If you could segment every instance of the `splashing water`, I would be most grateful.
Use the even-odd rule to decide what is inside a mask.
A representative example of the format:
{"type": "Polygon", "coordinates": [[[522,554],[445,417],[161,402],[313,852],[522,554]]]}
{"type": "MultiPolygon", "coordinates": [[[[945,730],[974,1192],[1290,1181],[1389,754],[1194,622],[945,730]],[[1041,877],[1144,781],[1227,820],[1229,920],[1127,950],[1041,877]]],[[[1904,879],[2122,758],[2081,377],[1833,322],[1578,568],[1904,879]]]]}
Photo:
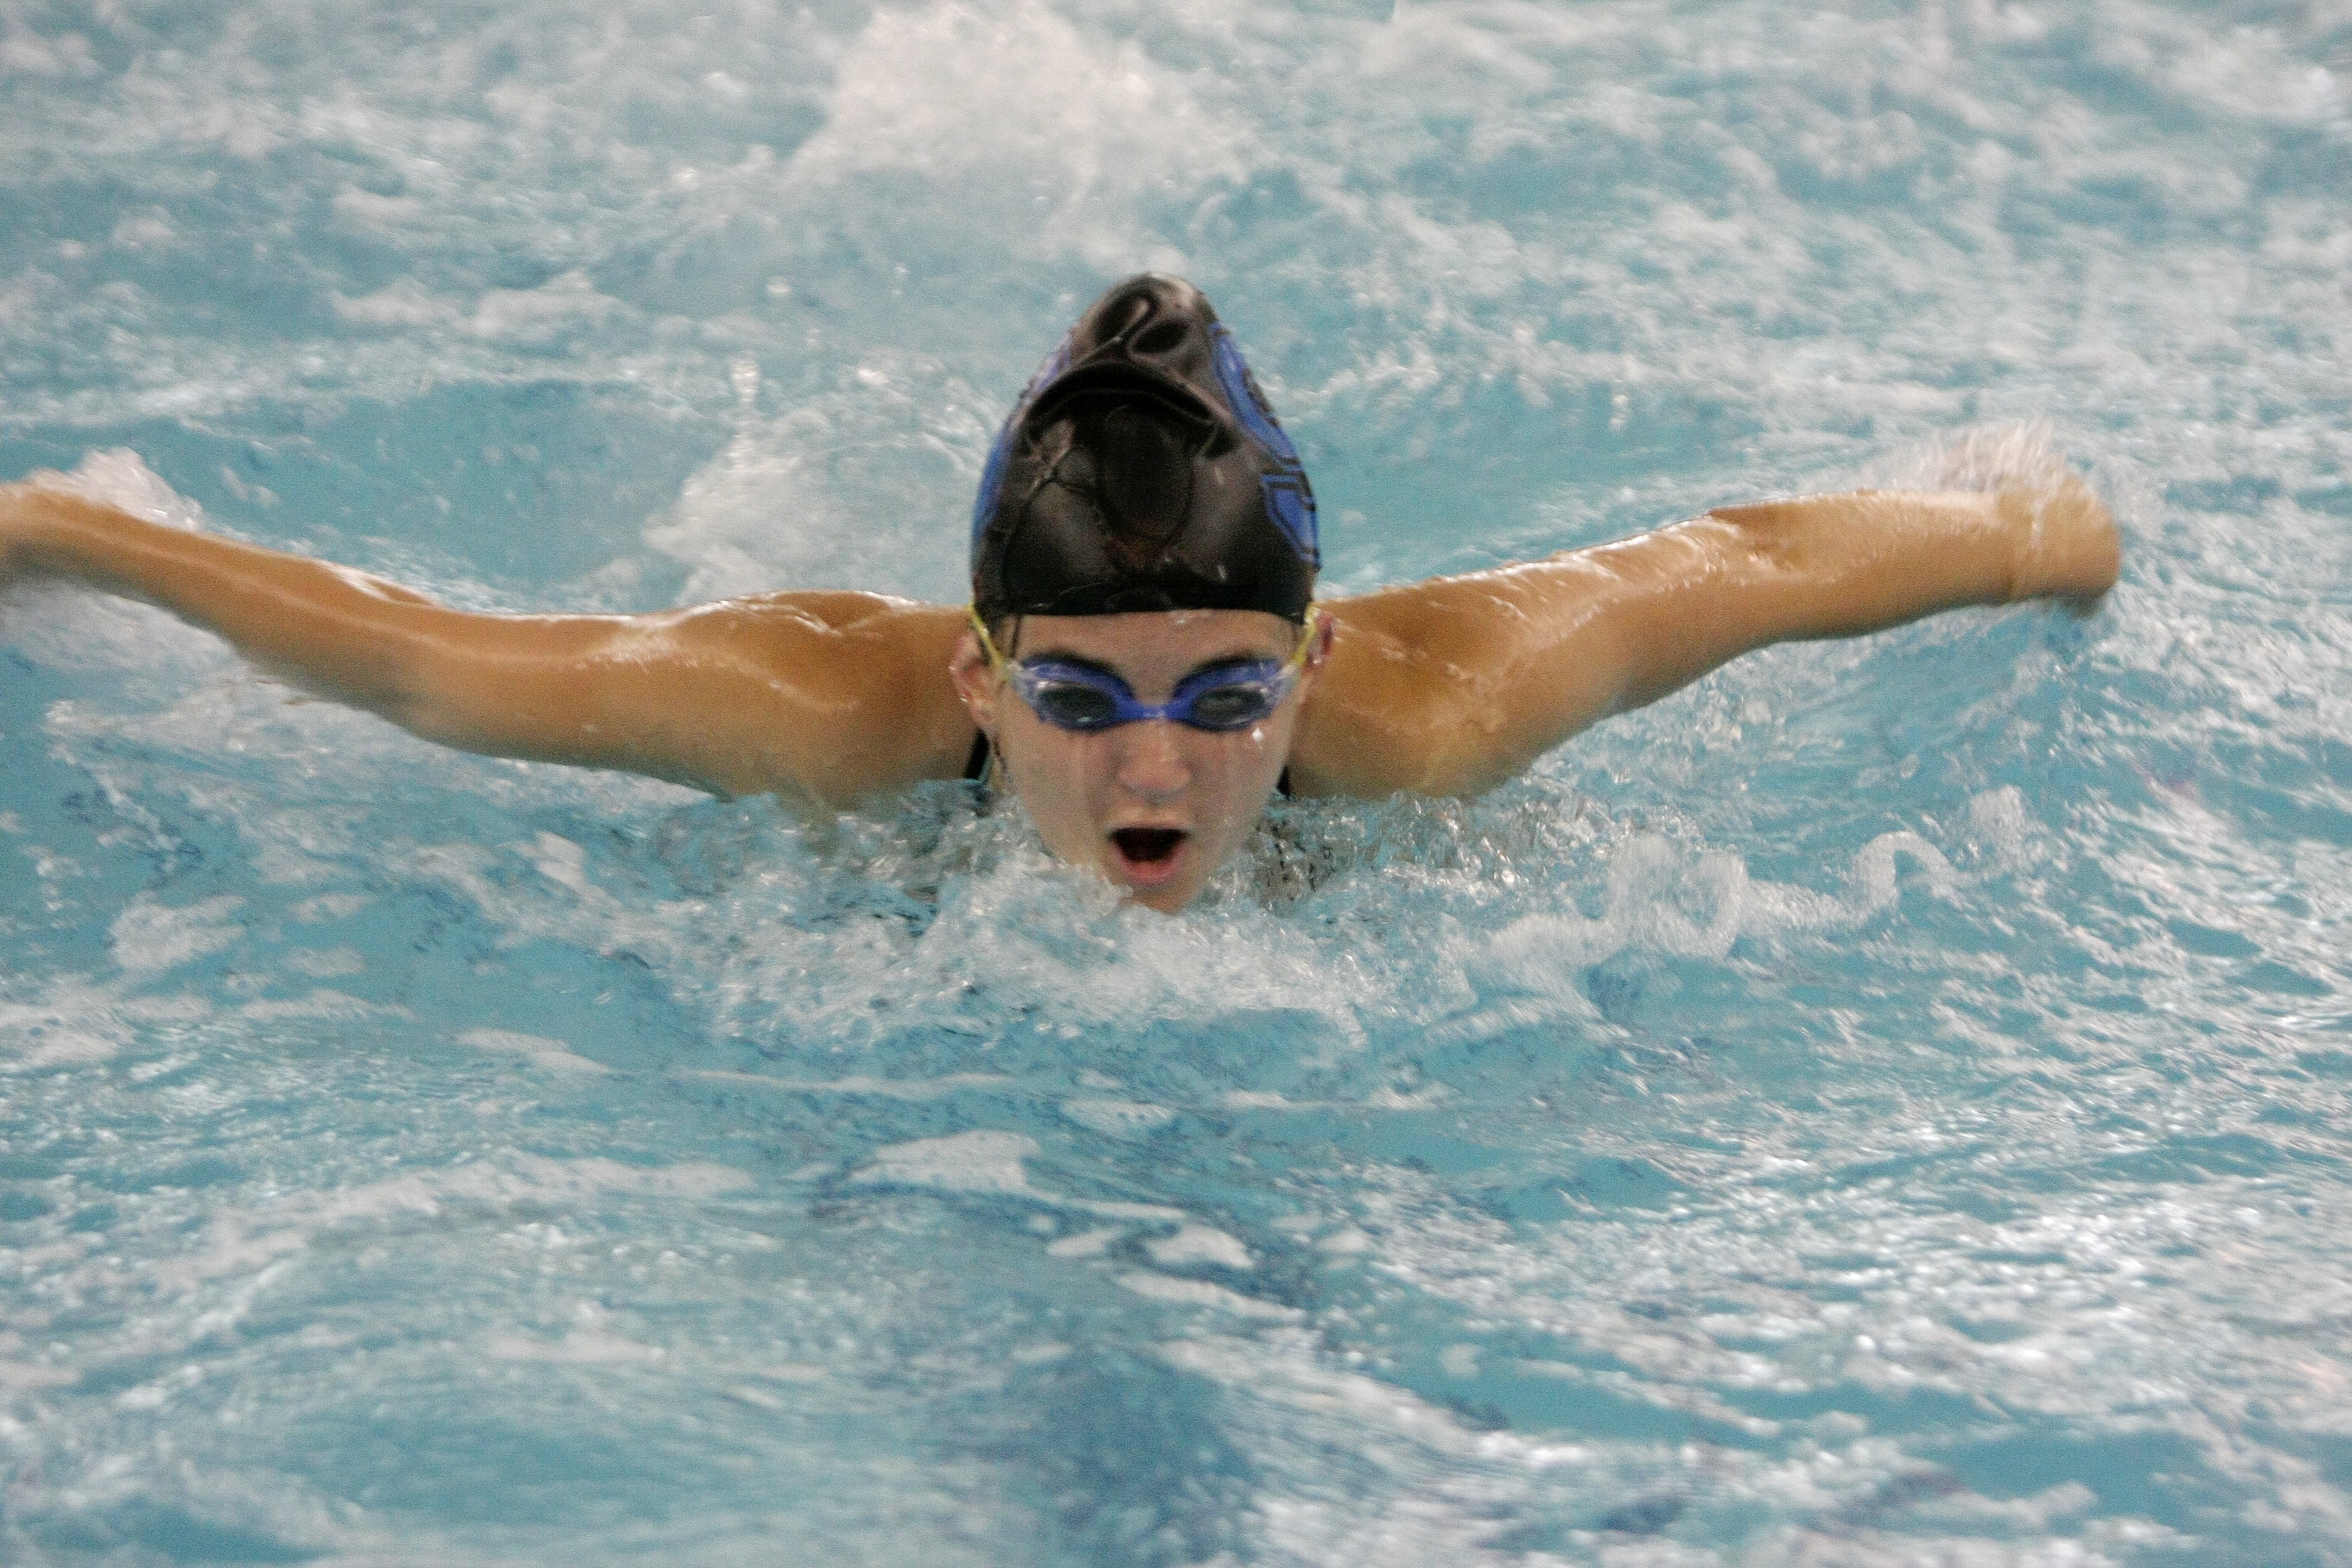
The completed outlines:
{"type": "Polygon", "coordinates": [[[328,8],[50,5],[0,16],[11,210],[0,274],[0,473],[46,467],[143,515],[352,562],[476,608],[638,608],[772,586],[852,585],[954,602],[977,465],[1023,374],[1105,280],[1144,265],[1192,275],[1239,333],[1317,477],[1333,593],[1573,547],[1748,496],[1857,482],[1986,488],[2084,468],[2126,525],[2126,580],[2095,616],[1969,613],[1853,644],[1779,647],[1578,740],[1484,802],[1286,803],[1194,910],[1158,918],[1046,860],[1017,806],[949,785],[836,820],[625,778],[453,755],[279,685],[158,613],[54,587],[0,596],[0,1557],[30,1563],[299,1561],[1197,1563],[2340,1562],[2352,1553],[2347,944],[2352,880],[2352,434],[2341,386],[2351,232],[2343,29],[2318,11],[1963,4],[1796,17],[1781,7],[814,5],[328,8]]]}

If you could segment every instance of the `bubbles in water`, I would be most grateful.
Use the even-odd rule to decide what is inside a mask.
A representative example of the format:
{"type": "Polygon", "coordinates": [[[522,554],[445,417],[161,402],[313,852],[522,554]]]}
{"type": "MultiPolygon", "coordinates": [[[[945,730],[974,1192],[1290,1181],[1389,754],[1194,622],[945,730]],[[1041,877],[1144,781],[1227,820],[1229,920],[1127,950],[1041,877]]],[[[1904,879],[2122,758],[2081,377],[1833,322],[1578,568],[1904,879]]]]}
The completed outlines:
{"type": "Polygon", "coordinates": [[[395,570],[456,603],[556,607],[834,585],[957,601],[976,463],[1023,376],[1096,289],[1140,265],[1192,271],[1246,339],[1328,502],[1334,590],[1548,552],[1757,493],[1857,480],[1988,489],[2088,464],[2131,539],[2126,589],[2084,624],[2021,608],[1765,655],[1591,733],[1488,802],[1286,805],[1195,911],[1162,921],[1045,859],[1016,808],[944,785],[896,809],[822,820],[640,782],[449,755],[268,682],[167,616],[75,593],[12,588],[1,608],[0,1042],[10,1163],[0,1191],[0,1433],[14,1463],[0,1555],[365,1556],[805,1561],[1464,1563],[1596,1558],[2326,1556],[2347,1534],[2325,1459],[2338,1425],[2347,870],[2342,76],[2323,15],[1963,5],[1896,14],[1195,5],[1106,18],[1053,5],[415,8],[366,21],[262,4],[26,14],[3,38],[16,210],[0,294],[13,449],[142,514],[395,570]]]}

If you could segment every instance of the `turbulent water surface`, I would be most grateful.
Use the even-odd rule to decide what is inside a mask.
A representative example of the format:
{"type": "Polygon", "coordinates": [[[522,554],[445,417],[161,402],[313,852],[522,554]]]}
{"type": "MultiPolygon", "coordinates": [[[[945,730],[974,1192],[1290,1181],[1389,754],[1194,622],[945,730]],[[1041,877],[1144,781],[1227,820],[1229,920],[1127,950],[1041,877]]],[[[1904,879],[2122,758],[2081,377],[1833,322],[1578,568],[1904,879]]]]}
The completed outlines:
{"type": "Polygon", "coordinates": [[[2128,538],[2125,582],[2095,616],[1969,612],[1854,644],[1779,648],[1578,740],[1482,803],[1287,805],[1202,906],[1172,921],[1120,907],[1045,861],[1017,811],[950,786],[838,821],[614,776],[455,756],[273,682],[160,614],[49,587],[0,596],[0,1557],[14,1562],[1203,1563],[2352,1563],[2352,14],[2340,4],[1541,5],[1504,3],[344,4],[18,0],[0,5],[0,472],[46,467],[160,517],[355,563],[481,608],[648,607],[769,586],[851,585],[954,601],[978,460],[1018,384],[1087,298],[1138,266],[1192,276],[1234,326],[1316,475],[1335,592],[1586,544],[1740,497],[1863,481],[1986,484],[2073,461],[2113,500],[2128,538]]]}

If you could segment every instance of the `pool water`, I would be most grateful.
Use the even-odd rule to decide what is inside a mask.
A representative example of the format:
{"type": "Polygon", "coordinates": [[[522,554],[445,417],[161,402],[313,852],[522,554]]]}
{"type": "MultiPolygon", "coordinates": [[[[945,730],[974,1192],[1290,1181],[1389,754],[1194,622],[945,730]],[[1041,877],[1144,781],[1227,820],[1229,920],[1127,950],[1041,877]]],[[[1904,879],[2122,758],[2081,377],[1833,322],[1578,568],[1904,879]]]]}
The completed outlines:
{"type": "Polygon", "coordinates": [[[2340,6],[1957,0],[1896,5],[1076,3],[314,5],[54,2],[0,12],[0,473],[44,466],[152,514],[358,564],[482,608],[643,608],[773,586],[846,585],[959,600],[970,491],[1000,412],[1077,307],[1127,269],[1180,269],[1216,299],[1308,459],[1339,593],[1598,542],[1739,498],[1864,482],[1990,484],[2073,462],[2116,505],[2126,577],[2095,616],[1970,611],[1853,644],[1780,647],[1578,739],[1482,802],[1296,803],[1184,917],[1125,910],[1044,858],[1017,808],[949,784],[835,821],[612,775],[453,755],[275,682],[160,614],[52,587],[0,596],[0,1558],[12,1562],[1054,1564],[2347,1563],[2352,1536],[2352,19],[2340,6]]]}

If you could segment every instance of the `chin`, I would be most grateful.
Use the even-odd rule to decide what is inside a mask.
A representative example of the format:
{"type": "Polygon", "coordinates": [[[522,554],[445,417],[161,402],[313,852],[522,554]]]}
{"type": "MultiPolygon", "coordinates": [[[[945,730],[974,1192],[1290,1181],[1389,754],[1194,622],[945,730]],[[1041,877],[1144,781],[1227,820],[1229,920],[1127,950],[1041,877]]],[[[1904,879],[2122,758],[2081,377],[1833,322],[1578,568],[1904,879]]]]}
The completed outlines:
{"type": "Polygon", "coordinates": [[[1128,889],[1128,900],[1162,914],[1173,915],[1182,911],[1192,901],[1200,890],[1198,887],[1189,885],[1180,889],[1160,889],[1147,892],[1136,889],[1128,889]]]}

